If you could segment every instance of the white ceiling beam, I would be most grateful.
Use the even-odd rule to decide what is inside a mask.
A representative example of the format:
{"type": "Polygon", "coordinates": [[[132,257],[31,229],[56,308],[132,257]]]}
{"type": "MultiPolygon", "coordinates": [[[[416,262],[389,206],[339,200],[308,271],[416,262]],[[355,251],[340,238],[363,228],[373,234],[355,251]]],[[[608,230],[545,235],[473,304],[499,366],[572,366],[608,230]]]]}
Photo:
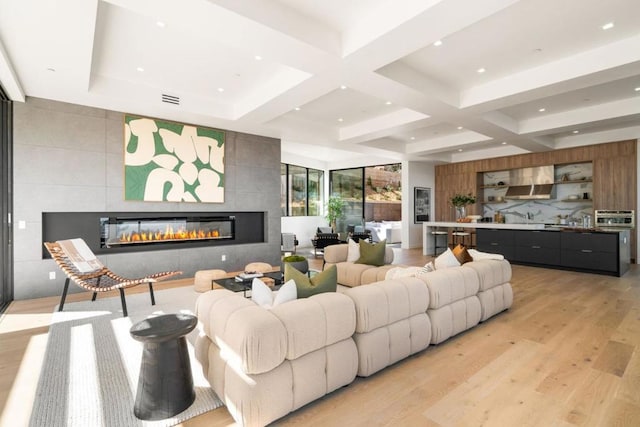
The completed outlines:
{"type": "Polygon", "coordinates": [[[427,115],[408,109],[401,109],[390,113],[367,120],[348,126],[341,127],[339,131],[339,140],[345,142],[358,137],[368,136],[369,140],[371,135],[407,124],[420,120],[427,119],[427,115]]]}
{"type": "Polygon", "coordinates": [[[519,127],[521,135],[535,135],[539,133],[549,133],[549,131],[562,131],[581,125],[592,123],[599,123],[609,120],[619,120],[629,117],[640,115],[640,102],[637,97],[633,97],[627,99],[615,101],[598,105],[586,107],[528,119],[520,121],[519,127]]]}
{"type": "Polygon", "coordinates": [[[13,101],[25,102],[25,94],[13,67],[10,59],[1,41],[0,42],[0,84],[5,91],[8,97],[13,101]]]}
{"type": "MultiPolygon", "coordinates": [[[[569,85],[572,80],[620,67],[640,61],[640,34],[603,46],[520,72],[465,90],[461,93],[461,107],[464,108],[506,97],[553,85],[560,84],[567,86],[566,91],[580,88],[569,85]]],[[[558,93],[558,87],[555,87],[549,95],[558,93]]],[[[616,73],[615,79],[621,78],[616,73]]],[[[607,76],[600,73],[601,78],[607,76]]],[[[536,97],[542,95],[538,92],[536,97]]],[[[590,86],[595,82],[589,82],[590,86]]]]}

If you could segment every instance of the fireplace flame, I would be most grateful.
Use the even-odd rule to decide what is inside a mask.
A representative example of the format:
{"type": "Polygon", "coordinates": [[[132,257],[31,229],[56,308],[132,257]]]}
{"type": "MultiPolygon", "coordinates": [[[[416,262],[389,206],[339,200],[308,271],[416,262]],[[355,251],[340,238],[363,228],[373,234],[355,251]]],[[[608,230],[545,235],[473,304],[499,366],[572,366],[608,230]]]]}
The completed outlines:
{"type": "Polygon", "coordinates": [[[167,225],[164,231],[144,231],[132,233],[122,233],[117,240],[121,243],[148,242],[174,240],[190,240],[212,238],[216,238],[220,237],[220,233],[218,229],[208,230],[201,229],[189,230],[182,228],[176,230],[175,231],[171,225],[167,225]]]}

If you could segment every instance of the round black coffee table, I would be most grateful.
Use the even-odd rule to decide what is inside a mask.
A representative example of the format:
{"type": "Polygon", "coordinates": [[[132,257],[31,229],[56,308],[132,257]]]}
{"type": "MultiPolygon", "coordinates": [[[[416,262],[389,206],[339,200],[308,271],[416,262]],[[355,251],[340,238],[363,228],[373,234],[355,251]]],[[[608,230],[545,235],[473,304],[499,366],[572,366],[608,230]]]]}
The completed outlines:
{"type": "Polygon", "coordinates": [[[144,344],[137,392],[134,409],[135,416],[143,420],[156,420],[168,418],[181,412],[189,407],[195,399],[195,394],[189,356],[185,336],[194,329],[197,324],[197,317],[187,314],[168,314],[148,318],[133,325],[130,330],[131,336],[144,344]]]}

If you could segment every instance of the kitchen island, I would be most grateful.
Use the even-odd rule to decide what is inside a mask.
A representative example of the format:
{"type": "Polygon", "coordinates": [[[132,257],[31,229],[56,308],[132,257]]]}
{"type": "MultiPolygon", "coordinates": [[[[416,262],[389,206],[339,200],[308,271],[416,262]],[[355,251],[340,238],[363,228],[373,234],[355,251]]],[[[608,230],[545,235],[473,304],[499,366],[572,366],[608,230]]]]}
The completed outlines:
{"type": "Polygon", "coordinates": [[[500,253],[512,263],[620,276],[628,271],[630,263],[630,230],[615,228],[584,228],[551,226],[540,224],[459,223],[455,222],[425,222],[423,226],[423,254],[433,256],[435,240],[432,233],[433,229],[470,229],[475,231],[475,247],[482,252],[500,253]]]}

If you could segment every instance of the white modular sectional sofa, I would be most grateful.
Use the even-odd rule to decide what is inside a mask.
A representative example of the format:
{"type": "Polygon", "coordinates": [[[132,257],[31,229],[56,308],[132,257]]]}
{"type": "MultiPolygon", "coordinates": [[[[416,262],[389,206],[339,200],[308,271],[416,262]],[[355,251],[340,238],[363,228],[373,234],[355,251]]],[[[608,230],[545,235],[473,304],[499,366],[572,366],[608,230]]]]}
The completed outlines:
{"type": "Polygon", "coordinates": [[[222,290],[210,291],[199,296],[196,307],[201,333],[196,343],[196,354],[213,389],[225,403],[230,413],[240,425],[254,426],[265,425],[314,400],[352,382],[356,376],[369,376],[403,359],[468,329],[511,306],[513,300],[510,263],[503,260],[482,260],[411,277],[400,277],[351,288],[339,286],[339,292],[322,294],[285,303],[267,311],[238,293],[222,290]]]}

